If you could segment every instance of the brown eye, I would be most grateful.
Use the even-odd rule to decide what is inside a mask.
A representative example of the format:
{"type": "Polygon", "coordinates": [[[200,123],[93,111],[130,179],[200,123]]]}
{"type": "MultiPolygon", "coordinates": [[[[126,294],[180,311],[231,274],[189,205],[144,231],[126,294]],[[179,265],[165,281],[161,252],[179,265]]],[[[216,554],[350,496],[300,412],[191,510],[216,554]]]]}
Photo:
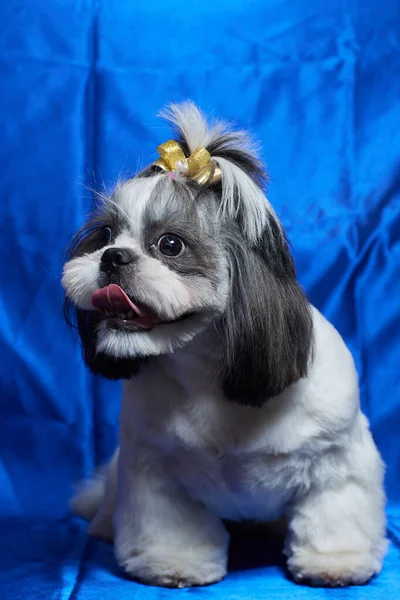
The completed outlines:
{"type": "Polygon", "coordinates": [[[183,242],[178,236],[171,234],[167,234],[158,239],[158,248],[161,254],[165,256],[170,258],[174,257],[178,257],[183,251],[185,247],[183,242]]]}

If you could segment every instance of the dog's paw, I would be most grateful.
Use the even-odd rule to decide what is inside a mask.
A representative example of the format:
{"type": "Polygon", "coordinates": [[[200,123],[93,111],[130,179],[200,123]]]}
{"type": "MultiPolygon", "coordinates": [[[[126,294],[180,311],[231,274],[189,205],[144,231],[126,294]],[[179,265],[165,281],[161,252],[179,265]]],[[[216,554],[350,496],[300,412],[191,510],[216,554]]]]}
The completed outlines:
{"type": "Polygon", "coordinates": [[[129,577],[148,585],[172,588],[181,588],[208,585],[222,580],[226,574],[226,564],[221,564],[217,561],[197,562],[190,560],[190,551],[187,556],[171,552],[171,556],[160,557],[145,553],[138,554],[120,562],[120,565],[129,577]]]}
{"type": "Polygon", "coordinates": [[[295,581],[302,584],[317,587],[344,587],[354,585],[362,585],[368,582],[372,577],[380,572],[381,568],[380,562],[370,554],[366,553],[335,553],[329,554],[306,552],[295,554],[288,559],[288,567],[295,581]]]}

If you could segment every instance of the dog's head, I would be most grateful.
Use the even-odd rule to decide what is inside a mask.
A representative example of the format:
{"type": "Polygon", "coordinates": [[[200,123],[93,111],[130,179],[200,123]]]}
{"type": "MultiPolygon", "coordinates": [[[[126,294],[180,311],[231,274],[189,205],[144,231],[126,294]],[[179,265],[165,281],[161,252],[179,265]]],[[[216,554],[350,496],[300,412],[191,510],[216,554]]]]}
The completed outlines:
{"type": "Polygon", "coordinates": [[[166,115],[176,128],[179,138],[156,163],[116,189],[110,198],[101,204],[95,215],[74,239],[70,256],[64,268],[63,283],[67,300],[75,305],[77,322],[86,362],[92,371],[114,379],[132,377],[143,361],[152,356],[169,353],[191,341],[197,334],[211,325],[217,330],[221,344],[221,375],[226,395],[233,400],[255,405],[277,394],[306,374],[312,346],[312,321],[308,303],[296,281],[293,261],[279,220],[263,192],[265,176],[252,144],[243,132],[232,132],[220,122],[209,128],[201,113],[192,103],[172,106],[166,115]],[[172,163],[182,152],[184,159],[172,163]]]}

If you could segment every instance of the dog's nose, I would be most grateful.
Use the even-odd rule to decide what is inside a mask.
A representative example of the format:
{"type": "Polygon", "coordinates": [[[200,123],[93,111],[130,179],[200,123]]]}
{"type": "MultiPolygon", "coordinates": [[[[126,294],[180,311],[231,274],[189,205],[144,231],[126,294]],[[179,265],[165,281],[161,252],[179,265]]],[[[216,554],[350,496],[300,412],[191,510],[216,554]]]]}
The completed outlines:
{"type": "Polygon", "coordinates": [[[123,267],[133,262],[135,258],[134,254],[131,250],[124,248],[109,248],[105,250],[101,257],[101,264],[100,269],[106,271],[110,271],[118,269],[123,267]]]}

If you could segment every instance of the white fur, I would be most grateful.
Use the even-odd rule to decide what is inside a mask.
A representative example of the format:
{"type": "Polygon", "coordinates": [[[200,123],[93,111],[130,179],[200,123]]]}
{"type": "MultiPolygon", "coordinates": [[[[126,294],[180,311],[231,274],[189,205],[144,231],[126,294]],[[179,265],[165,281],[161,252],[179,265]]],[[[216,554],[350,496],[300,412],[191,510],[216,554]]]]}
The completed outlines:
{"type": "Polygon", "coordinates": [[[129,357],[135,354],[142,356],[155,356],[167,352],[173,352],[175,349],[183,347],[186,343],[190,342],[197,333],[204,329],[204,324],[208,320],[206,315],[199,314],[192,317],[186,321],[179,321],[158,326],[151,330],[133,336],[127,332],[115,331],[110,331],[107,327],[105,323],[100,325],[97,350],[115,357],[129,357]]]}
{"type": "MultiPolygon", "coordinates": [[[[222,173],[222,195],[220,212],[230,218],[236,218],[241,207],[243,211],[244,231],[248,238],[254,242],[258,239],[266,224],[268,215],[276,217],[274,210],[259,187],[254,183],[252,179],[237,166],[222,156],[213,155],[211,159],[218,164],[222,173]]],[[[184,102],[180,104],[173,104],[167,109],[159,113],[160,116],[170,122],[185,138],[192,153],[199,146],[207,146],[221,136],[228,135],[227,140],[222,149],[237,148],[237,147],[253,156],[258,156],[258,148],[245,131],[233,131],[226,122],[217,121],[209,126],[203,113],[191,102],[184,102]],[[234,136],[229,141],[229,135],[234,136]]]]}
{"type": "MultiPolygon", "coordinates": [[[[172,124],[176,129],[182,133],[188,144],[190,151],[193,152],[197,147],[209,145],[213,138],[213,133],[208,126],[203,115],[196,105],[189,101],[178,104],[172,104],[165,109],[159,112],[159,116],[172,124]]],[[[217,125],[216,129],[219,129],[217,125]]]]}
{"type": "Polygon", "coordinates": [[[230,218],[238,216],[241,207],[244,212],[244,224],[245,233],[250,240],[255,241],[259,238],[267,223],[268,214],[275,216],[273,209],[259,187],[253,182],[251,178],[239,168],[223,157],[216,157],[215,160],[220,166],[222,173],[222,197],[220,210],[223,215],[226,214],[230,218]]]}
{"type": "MultiPolygon", "coordinates": [[[[114,358],[152,356],[147,366],[134,378],[124,383],[120,431],[120,446],[107,471],[81,490],[73,502],[74,511],[92,519],[91,533],[114,541],[117,558],[128,574],[148,583],[177,587],[205,584],[220,580],[226,573],[228,538],[222,519],[267,521],[286,516],[288,525],[285,548],[289,569],[296,580],[317,585],[335,586],[364,583],[380,571],[386,548],[383,481],[383,465],[360,407],[357,376],[351,356],[338,332],[316,309],[312,309],[316,353],[307,375],[258,408],[230,403],[223,395],[220,377],[221,340],[213,329],[212,320],[227,311],[230,291],[229,272],[225,252],[216,250],[213,278],[197,276],[197,272],[185,278],[143,250],[143,217],[155,185],[162,181],[161,192],[168,194],[174,184],[164,175],[134,180],[119,187],[111,200],[126,218],[125,230],[119,233],[116,243],[139,254],[132,279],[137,299],[170,319],[195,311],[188,320],[155,326],[151,331],[132,333],[111,330],[104,322],[100,322],[97,349],[114,358]]],[[[244,237],[255,243],[272,220],[279,225],[276,215],[256,184],[241,169],[223,157],[213,156],[222,169],[222,200],[215,220],[223,225],[241,212],[244,237]]],[[[80,308],[91,309],[91,296],[98,286],[99,262],[103,250],[72,259],[65,265],[63,281],[67,296],[80,308]]],[[[223,123],[209,129],[197,108],[190,104],[172,107],[167,117],[180,129],[192,152],[198,145],[206,145],[228,130],[223,123]]],[[[227,147],[248,150],[250,142],[241,131],[226,140],[227,147]]],[[[269,243],[283,244],[275,236],[276,226],[269,243]]]]}
{"type": "Polygon", "coordinates": [[[150,198],[152,192],[162,176],[158,175],[151,178],[135,178],[119,185],[113,196],[114,205],[122,214],[126,216],[130,226],[129,232],[131,238],[140,239],[142,232],[143,215],[150,198]]]}
{"type": "MultiPolygon", "coordinates": [[[[360,413],[357,378],[351,356],[336,330],[314,309],[313,313],[316,336],[316,359],[308,378],[297,383],[259,409],[229,404],[221,395],[212,376],[213,353],[212,332],[206,332],[178,352],[159,359],[156,365],[124,385],[121,425],[118,496],[114,520],[117,557],[131,575],[162,585],[190,585],[218,580],[226,573],[227,537],[218,518],[270,521],[285,513],[288,519],[286,550],[289,568],[298,581],[309,581],[315,585],[343,585],[364,582],[380,571],[386,548],[382,462],[373,442],[366,418],[360,413]]],[[[109,516],[96,533],[106,538],[112,528],[109,516]]],[[[110,499],[105,496],[104,503],[110,507],[110,499]]],[[[84,495],[78,500],[85,505],[84,495]]]]}
{"type": "MultiPolygon", "coordinates": [[[[237,130],[233,130],[228,123],[219,120],[209,123],[200,109],[192,101],[186,101],[178,104],[173,103],[158,113],[159,116],[170,123],[185,139],[191,152],[200,146],[206,147],[222,136],[233,133],[236,141],[235,146],[255,157],[259,155],[259,149],[246,131],[237,130]]],[[[232,141],[228,139],[223,147],[226,149],[232,146],[232,141]]]]}
{"type": "MultiPolygon", "coordinates": [[[[222,282],[216,290],[205,277],[191,277],[189,286],[187,278],[171,271],[167,266],[143,251],[143,227],[144,213],[155,187],[162,176],[155,176],[151,178],[134,179],[120,186],[114,194],[112,203],[126,218],[127,228],[115,238],[114,244],[119,247],[129,248],[140,256],[135,272],[135,296],[140,302],[153,309],[169,323],[161,325],[143,334],[133,336],[126,332],[109,330],[104,322],[99,327],[98,351],[117,357],[148,356],[169,352],[181,347],[191,340],[213,317],[226,302],[228,291],[228,283],[225,273],[227,269],[225,257],[221,257],[219,268],[222,282]],[[187,312],[197,313],[184,322],[174,321],[187,312]]],[[[94,310],[91,300],[93,293],[99,288],[100,262],[101,257],[110,244],[97,251],[73,258],[65,264],[63,273],[62,282],[66,295],[75,305],[84,310],[94,310]]]]}
{"type": "Polygon", "coordinates": [[[86,310],[94,310],[91,300],[93,292],[98,288],[99,266],[100,258],[104,251],[104,248],[97,252],[77,257],[68,261],[64,267],[62,280],[62,284],[70,300],[81,309],[86,310]],[[81,277],[83,272],[86,277],[81,277]]]}

